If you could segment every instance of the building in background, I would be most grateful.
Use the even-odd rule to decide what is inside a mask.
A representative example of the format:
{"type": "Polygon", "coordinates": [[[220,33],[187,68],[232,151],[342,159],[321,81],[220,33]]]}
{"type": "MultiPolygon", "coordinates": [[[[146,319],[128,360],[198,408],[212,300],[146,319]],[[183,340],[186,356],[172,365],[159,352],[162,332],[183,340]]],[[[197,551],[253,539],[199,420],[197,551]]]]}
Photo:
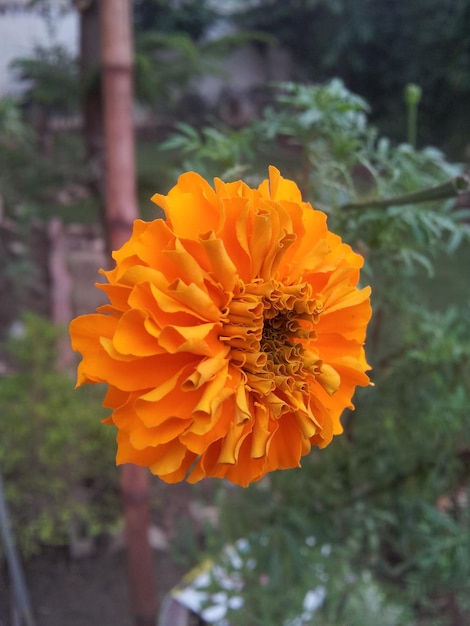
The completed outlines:
{"type": "Polygon", "coordinates": [[[0,0],[0,97],[8,95],[15,96],[21,94],[24,87],[10,66],[14,59],[34,56],[34,50],[38,47],[47,48],[58,45],[62,46],[74,56],[78,53],[79,18],[76,10],[70,8],[70,3],[63,0],[48,0],[33,7],[29,0],[0,0]]]}

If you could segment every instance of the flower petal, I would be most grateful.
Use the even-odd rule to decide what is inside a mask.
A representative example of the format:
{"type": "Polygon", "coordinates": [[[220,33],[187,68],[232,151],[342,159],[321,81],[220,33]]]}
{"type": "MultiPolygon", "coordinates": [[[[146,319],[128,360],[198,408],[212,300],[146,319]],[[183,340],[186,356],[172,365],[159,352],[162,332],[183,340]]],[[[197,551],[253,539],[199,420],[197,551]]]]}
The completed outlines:
{"type": "Polygon", "coordinates": [[[110,299],[96,314],[83,316],[71,322],[72,347],[84,356],[78,368],[77,384],[103,382],[109,384],[104,404],[113,411],[105,422],[117,426],[117,462],[144,465],[167,482],[197,481],[209,476],[223,478],[244,486],[263,477],[267,472],[300,466],[300,460],[313,446],[324,447],[342,430],[341,415],[345,408],[351,408],[355,387],[369,385],[368,367],[363,346],[371,313],[369,288],[357,288],[363,258],[327,228],[327,216],[304,201],[295,182],[284,179],[276,168],[269,167],[269,178],[254,190],[242,181],[228,183],[215,179],[213,188],[195,172],[184,173],[166,196],[155,194],[152,199],[166,212],[167,222],[136,220],[130,240],[114,253],[115,268],[102,272],[106,283],[97,285],[110,299]]]}

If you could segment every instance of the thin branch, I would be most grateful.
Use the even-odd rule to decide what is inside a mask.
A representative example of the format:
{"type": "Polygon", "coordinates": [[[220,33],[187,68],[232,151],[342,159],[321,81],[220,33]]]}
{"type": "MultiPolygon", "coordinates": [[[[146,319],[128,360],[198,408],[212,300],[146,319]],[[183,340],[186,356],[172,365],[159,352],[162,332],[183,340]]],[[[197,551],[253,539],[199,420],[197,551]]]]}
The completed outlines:
{"type": "Polygon", "coordinates": [[[362,209],[375,207],[379,208],[393,206],[401,206],[409,204],[416,204],[431,201],[449,199],[470,192],[470,177],[463,175],[459,175],[444,183],[424,190],[405,194],[389,198],[377,199],[368,201],[348,203],[339,206],[340,209],[362,209]]]}

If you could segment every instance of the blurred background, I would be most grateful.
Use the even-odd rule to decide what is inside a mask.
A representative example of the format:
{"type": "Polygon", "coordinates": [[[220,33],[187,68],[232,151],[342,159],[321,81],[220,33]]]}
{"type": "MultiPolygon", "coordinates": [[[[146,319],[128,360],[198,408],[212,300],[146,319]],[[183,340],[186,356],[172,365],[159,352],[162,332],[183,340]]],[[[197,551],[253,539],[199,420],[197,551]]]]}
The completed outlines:
{"type": "MultiPolygon", "coordinates": [[[[278,472],[245,490],[211,479],[197,486],[164,484],[154,477],[151,484],[151,541],[159,604],[184,575],[205,562],[207,574],[197,612],[186,623],[255,626],[470,626],[470,284],[470,198],[465,177],[470,159],[470,0],[415,0],[411,3],[376,0],[135,0],[131,2],[134,40],[134,108],[139,206],[143,219],[161,217],[149,198],[154,192],[166,193],[181,172],[192,169],[206,176],[259,184],[271,163],[299,184],[306,199],[329,214],[329,226],[365,257],[363,284],[372,284],[374,315],[366,344],[375,387],[357,391],[355,412],[343,415],[345,434],[303,460],[303,469],[278,472]]],[[[95,310],[103,294],[94,288],[99,267],[109,267],[104,194],[104,130],[100,52],[100,3],[96,0],[0,0],[0,464],[5,498],[37,625],[42,626],[128,625],[129,618],[118,472],[114,465],[115,432],[101,424],[103,389],[74,390],[74,358],[65,328],[72,317],[95,310]]],[[[11,608],[12,583],[3,546],[0,542],[0,626],[16,625],[11,608]]]]}

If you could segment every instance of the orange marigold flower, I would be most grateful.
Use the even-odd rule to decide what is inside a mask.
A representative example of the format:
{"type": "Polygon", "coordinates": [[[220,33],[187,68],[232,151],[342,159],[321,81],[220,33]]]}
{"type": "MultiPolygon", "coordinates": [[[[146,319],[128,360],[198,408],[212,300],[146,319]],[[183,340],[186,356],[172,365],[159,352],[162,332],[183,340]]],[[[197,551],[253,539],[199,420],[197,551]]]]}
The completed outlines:
{"type": "Polygon", "coordinates": [[[271,166],[268,178],[255,190],[243,182],[225,183],[215,178],[215,189],[194,171],[182,175],[167,196],[156,194],[151,199],[165,210],[167,220],[136,221],[130,240],[113,254],[117,266],[110,271],[102,271],[108,282],[99,286],[111,301],[93,314],[79,317],[71,323],[72,346],[84,356],[78,368],[78,383],[108,383],[104,405],[114,410],[108,421],[117,427],[117,462],[149,466],[152,472],[168,482],[196,482],[208,476],[224,478],[244,486],[274,470],[296,467],[313,446],[325,447],[342,429],[339,416],[346,407],[353,408],[351,401],[356,386],[369,384],[363,344],[371,313],[369,287],[357,289],[363,258],[327,229],[326,215],[302,200],[298,187],[271,166]]]}

